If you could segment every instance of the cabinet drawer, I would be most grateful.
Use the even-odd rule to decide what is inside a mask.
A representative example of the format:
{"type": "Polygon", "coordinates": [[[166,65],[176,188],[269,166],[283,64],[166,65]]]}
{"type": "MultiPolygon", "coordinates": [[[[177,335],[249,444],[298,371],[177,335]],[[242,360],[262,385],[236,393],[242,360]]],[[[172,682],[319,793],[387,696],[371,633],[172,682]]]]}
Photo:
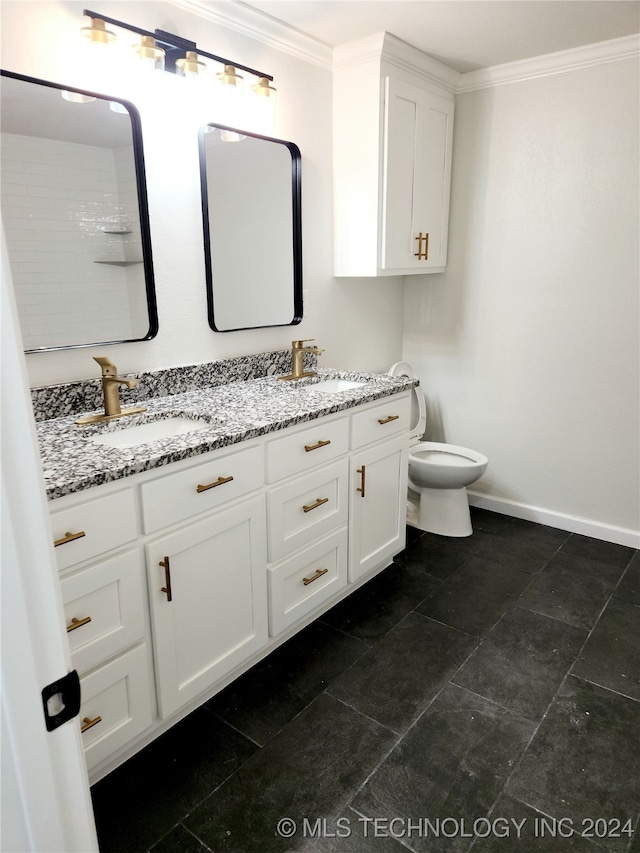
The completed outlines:
{"type": "Polygon", "coordinates": [[[271,636],[276,636],[287,628],[313,611],[317,607],[347,585],[347,530],[345,526],[303,552],[278,565],[268,569],[269,609],[269,623],[271,636]]]}
{"type": "Polygon", "coordinates": [[[370,443],[390,437],[403,431],[407,431],[410,426],[410,398],[408,394],[394,396],[381,404],[356,413],[352,416],[351,435],[351,449],[356,449],[370,443]]]}
{"type": "Polygon", "coordinates": [[[348,515],[348,461],[344,459],[336,463],[312,472],[269,491],[267,495],[268,523],[268,551],[270,560],[275,562],[347,521],[348,515]]]}
{"type": "Polygon", "coordinates": [[[60,570],[87,560],[133,540],[137,537],[136,509],[134,495],[131,488],[82,503],[68,509],[52,512],[51,521],[57,562],[60,570]]]}
{"type": "Polygon", "coordinates": [[[93,566],[61,580],[61,586],[67,633],[73,664],[80,673],[90,669],[142,638],[144,631],[143,596],[143,572],[140,551],[131,551],[122,555],[93,566]]]}
{"type": "Polygon", "coordinates": [[[305,425],[303,429],[267,443],[266,450],[266,459],[267,481],[271,483],[335,459],[348,450],[348,417],[327,421],[322,418],[305,425]]]}
{"type": "Polygon", "coordinates": [[[144,531],[150,533],[217,507],[258,488],[262,485],[262,449],[257,445],[215,459],[146,483],[141,486],[144,531]]]}
{"type": "Polygon", "coordinates": [[[152,723],[152,713],[150,701],[150,689],[146,650],[142,645],[124,654],[87,676],[81,679],[81,691],[80,726],[86,728],[82,735],[85,758],[89,770],[144,731],[152,723]]]}

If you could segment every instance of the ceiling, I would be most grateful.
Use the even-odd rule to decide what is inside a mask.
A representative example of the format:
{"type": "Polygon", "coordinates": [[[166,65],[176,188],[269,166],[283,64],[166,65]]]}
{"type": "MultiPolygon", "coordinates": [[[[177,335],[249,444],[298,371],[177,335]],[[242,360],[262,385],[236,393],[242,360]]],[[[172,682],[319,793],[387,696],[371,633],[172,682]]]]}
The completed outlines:
{"type": "Polygon", "coordinates": [[[633,34],[640,32],[640,0],[249,0],[238,5],[248,6],[297,30],[332,48],[383,31],[388,32],[462,73],[633,34]]]}

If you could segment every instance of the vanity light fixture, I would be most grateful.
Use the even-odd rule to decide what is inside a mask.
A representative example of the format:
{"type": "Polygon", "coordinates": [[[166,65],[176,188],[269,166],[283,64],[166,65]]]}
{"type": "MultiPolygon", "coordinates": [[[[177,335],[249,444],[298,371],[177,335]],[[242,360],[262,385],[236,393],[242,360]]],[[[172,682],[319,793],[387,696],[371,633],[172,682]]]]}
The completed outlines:
{"type": "Polygon", "coordinates": [[[223,71],[216,75],[222,84],[237,89],[242,80],[237,70],[246,72],[258,78],[258,87],[266,85],[272,92],[276,91],[270,84],[273,80],[272,76],[234,61],[207,52],[197,47],[196,43],[171,33],[158,29],[152,32],[113,18],[85,9],[82,13],[91,19],[91,26],[82,28],[80,32],[93,42],[100,44],[106,44],[115,39],[115,33],[105,27],[109,25],[135,33],[142,37],[140,44],[134,46],[140,57],[147,62],[153,62],[155,67],[164,67],[165,71],[188,77],[199,75],[207,66],[200,60],[200,56],[223,65],[223,71]]]}
{"type": "Polygon", "coordinates": [[[91,17],[91,26],[81,28],[81,33],[94,44],[108,44],[116,39],[116,33],[106,29],[105,19],[99,18],[90,13],[85,11],[84,14],[89,14],[91,17]]]}
{"type": "Polygon", "coordinates": [[[187,50],[184,58],[175,60],[176,70],[177,73],[185,77],[194,77],[206,71],[206,64],[198,60],[198,55],[195,51],[187,50]]]}
{"type": "Polygon", "coordinates": [[[257,84],[252,85],[250,88],[257,96],[269,98],[274,98],[277,91],[272,85],[271,87],[269,78],[264,77],[260,77],[257,84]]]}
{"type": "Polygon", "coordinates": [[[244,78],[240,75],[238,75],[234,66],[230,64],[225,64],[224,70],[216,75],[217,79],[224,85],[228,86],[232,86],[239,90],[242,87],[244,78]]]}
{"type": "Polygon", "coordinates": [[[165,62],[165,50],[157,45],[153,36],[146,35],[142,35],[140,43],[133,45],[133,49],[138,55],[143,62],[153,70],[164,70],[165,62]]]}

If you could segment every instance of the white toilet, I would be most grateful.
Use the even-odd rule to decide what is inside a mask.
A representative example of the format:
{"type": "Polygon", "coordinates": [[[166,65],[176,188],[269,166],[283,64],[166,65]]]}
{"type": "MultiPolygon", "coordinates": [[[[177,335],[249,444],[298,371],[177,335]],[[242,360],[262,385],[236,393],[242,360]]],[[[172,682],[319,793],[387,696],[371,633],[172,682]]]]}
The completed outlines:
{"type": "MultiPolygon", "coordinates": [[[[487,468],[488,458],[482,454],[466,448],[448,444],[425,441],[421,441],[426,427],[426,409],[424,396],[419,386],[413,389],[409,455],[409,494],[407,510],[407,523],[424,531],[452,537],[470,536],[473,532],[470,517],[466,487],[480,478],[487,468]]],[[[416,377],[412,368],[407,362],[398,362],[390,368],[389,375],[396,376],[416,377]]]]}

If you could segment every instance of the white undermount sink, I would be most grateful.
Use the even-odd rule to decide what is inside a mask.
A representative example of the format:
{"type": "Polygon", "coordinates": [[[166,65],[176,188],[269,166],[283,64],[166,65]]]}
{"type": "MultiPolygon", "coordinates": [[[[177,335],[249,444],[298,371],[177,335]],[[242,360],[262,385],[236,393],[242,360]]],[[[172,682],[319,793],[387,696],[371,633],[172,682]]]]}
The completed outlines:
{"type": "Polygon", "coordinates": [[[332,379],[308,385],[307,390],[324,393],[337,393],[357,388],[363,386],[366,382],[344,379],[332,379]]]}
{"type": "Polygon", "coordinates": [[[210,426],[205,422],[182,416],[170,416],[165,418],[151,421],[99,434],[88,438],[92,443],[115,448],[128,448],[162,439],[169,438],[188,433],[202,430],[210,426]]]}

